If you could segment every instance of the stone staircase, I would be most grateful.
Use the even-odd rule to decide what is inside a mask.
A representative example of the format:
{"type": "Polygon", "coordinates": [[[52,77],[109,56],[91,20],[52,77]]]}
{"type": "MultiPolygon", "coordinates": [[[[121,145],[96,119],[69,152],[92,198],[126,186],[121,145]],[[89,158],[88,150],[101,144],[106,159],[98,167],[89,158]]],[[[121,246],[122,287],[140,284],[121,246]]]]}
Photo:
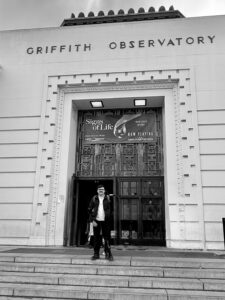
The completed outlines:
{"type": "Polygon", "coordinates": [[[102,256],[100,260],[90,261],[90,255],[74,255],[22,253],[0,253],[0,300],[33,299],[33,300],[74,299],[119,299],[123,300],[156,299],[160,300],[209,299],[225,299],[225,259],[217,259],[174,257],[158,257],[116,256],[113,262],[106,261],[102,256]]]}

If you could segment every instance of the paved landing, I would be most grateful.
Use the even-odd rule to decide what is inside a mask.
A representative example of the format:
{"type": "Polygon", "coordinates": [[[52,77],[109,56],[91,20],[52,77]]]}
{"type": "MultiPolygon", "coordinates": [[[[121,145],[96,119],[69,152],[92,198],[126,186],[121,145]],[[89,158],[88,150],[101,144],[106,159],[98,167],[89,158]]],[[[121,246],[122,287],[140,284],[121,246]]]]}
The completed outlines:
{"type": "MultiPolygon", "coordinates": [[[[112,251],[114,256],[123,256],[148,257],[152,257],[191,258],[219,259],[225,259],[225,251],[216,252],[210,251],[181,250],[158,247],[122,246],[112,246],[112,251]]],[[[17,247],[19,248],[13,247],[14,248],[5,247],[7,249],[1,248],[0,252],[5,253],[12,253],[45,254],[49,254],[72,255],[93,255],[93,250],[87,247],[17,247]]],[[[103,248],[101,251],[103,252],[103,248]]]]}

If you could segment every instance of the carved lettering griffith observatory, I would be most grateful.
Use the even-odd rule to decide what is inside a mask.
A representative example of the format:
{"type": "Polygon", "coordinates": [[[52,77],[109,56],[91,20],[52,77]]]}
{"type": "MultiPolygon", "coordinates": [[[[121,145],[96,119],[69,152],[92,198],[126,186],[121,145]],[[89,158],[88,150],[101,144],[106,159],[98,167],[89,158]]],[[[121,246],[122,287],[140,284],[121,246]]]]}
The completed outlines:
{"type": "MultiPolygon", "coordinates": [[[[167,37],[151,39],[145,39],[121,41],[112,41],[107,44],[106,43],[106,47],[111,50],[115,50],[115,49],[119,50],[139,48],[151,48],[164,47],[164,48],[184,46],[189,47],[193,45],[202,46],[210,45],[215,43],[216,35],[207,35],[205,36],[198,36],[176,37],[167,37]]],[[[89,43],[85,43],[83,44],[79,43],[71,44],[53,45],[45,45],[31,46],[26,49],[26,53],[29,55],[44,55],[73,53],[90,52],[95,48],[93,44],[89,43]]]]}

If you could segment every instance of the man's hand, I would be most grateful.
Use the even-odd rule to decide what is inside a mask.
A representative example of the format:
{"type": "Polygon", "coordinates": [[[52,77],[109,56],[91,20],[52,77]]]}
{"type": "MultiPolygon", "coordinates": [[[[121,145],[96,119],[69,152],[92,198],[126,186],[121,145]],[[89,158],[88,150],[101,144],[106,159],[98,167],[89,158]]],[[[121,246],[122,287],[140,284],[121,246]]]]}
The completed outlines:
{"type": "Polygon", "coordinates": [[[99,225],[95,222],[97,221],[95,221],[93,220],[92,224],[93,222],[93,227],[97,227],[99,225]]]}

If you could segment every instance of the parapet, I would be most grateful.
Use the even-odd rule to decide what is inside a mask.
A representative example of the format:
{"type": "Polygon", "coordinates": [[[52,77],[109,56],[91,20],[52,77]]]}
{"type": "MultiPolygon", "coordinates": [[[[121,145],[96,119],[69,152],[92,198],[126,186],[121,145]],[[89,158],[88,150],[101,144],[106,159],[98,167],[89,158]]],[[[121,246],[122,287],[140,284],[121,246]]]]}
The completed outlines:
{"type": "Polygon", "coordinates": [[[70,18],[64,20],[61,26],[68,26],[85,25],[98,24],[107,23],[126,22],[141,21],[152,20],[165,19],[184,18],[184,15],[178,10],[174,10],[174,6],[170,6],[169,10],[166,10],[164,6],[162,6],[156,11],[154,7],[150,7],[146,12],[144,8],[140,7],[136,13],[133,8],[130,8],[127,13],[122,9],[119,10],[117,14],[112,10],[110,10],[105,14],[101,9],[96,16],[91,10],[86,17],[83,11],[79,13],[77,17],[72,13],[70,18]]]}

